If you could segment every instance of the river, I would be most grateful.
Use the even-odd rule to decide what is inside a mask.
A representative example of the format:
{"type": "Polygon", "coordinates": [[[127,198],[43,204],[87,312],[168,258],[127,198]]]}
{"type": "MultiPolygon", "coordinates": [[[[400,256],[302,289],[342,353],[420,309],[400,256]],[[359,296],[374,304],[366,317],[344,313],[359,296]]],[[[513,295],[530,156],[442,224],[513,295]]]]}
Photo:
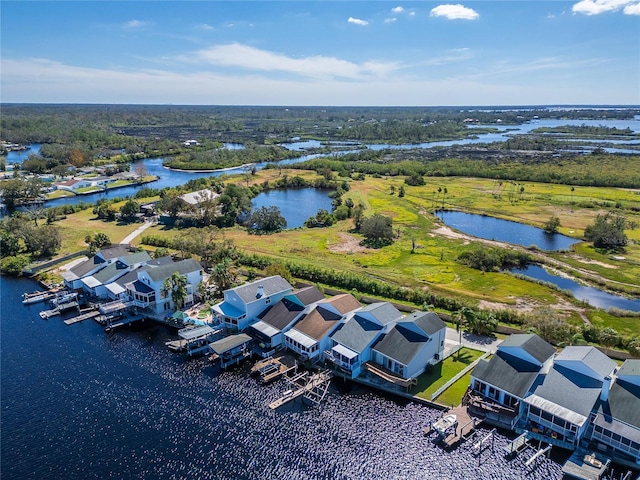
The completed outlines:
{"type": "MultiPolygon", "coordinates": [[[[124,328],[108,336],[92,319],[67,327],[58,316],[46,321],[37,316],[43,305],[22,306],[20,293],[37,289],[34,281],[2,277],[0,283],[2,294],[0,331],[1,351],[1,477],[14,480],[42,478],[89,479],[385,479],[482,479],[563,478],[558,459],[541,457],[530,467],[524,467],[524,459],[506,460],[501,449],[508,439],[499,433],[478,458],[467,445],[447,453],[422,434],[422,428],[439,416],[439,412],[425,406],[388,397],[355,385],[351,389],[332,387],[324,403],[317,407],[297,401],[273,412],[266,405],[288,388],[282,382],[262,387],[242,369],[221,372],[203,359],[188,360],[169,352],[163,342],[176,336],[167,328],[153,324],[135,328],[124,328]]],[[[485,436],[488,430],[481,427],[480,435],[485,436]]]]}

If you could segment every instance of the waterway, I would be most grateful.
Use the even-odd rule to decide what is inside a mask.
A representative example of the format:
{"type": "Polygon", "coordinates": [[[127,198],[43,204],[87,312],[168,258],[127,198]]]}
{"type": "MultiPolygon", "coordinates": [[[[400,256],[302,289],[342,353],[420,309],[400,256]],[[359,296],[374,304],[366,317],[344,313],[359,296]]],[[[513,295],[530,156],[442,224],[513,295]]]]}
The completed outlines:
{"type": "Polygon", "coordinates": [[[632,299],[608,293],[593,287],[583,285],[571,279],[557,275],[552,274],[539,265],[530,265],[523,269],[515,269],[511,272],[521,274],[531,278],[551,283],[564,290],[570,291],[576,299],[587,302],[591,305],[598,308],[607,309],[613,307],[619,309],[636,312],[640,312],[640,299],[632,299]]]}
{"type": "MultiPolygon", "coordinates": [[[[174,337],[166,327],[150,324],[137,328],[124,328],[108,336],[92,319],[67,327],[58,316],[46,321],[37,316],[43,305],[26,307],[20,303],[20,293],[37,289],[33,281],[2,277],[0,283],[2,294],[0,332],[1,413],[0,466],[3,478],[15,480],[40,478],[91,479],[309,479],[477,479],[506,480],[527,478],[562,479],[560,458],[538,458],[530,468],[523,465],[528,456],[507,460],[501,451],[508,439],[499,433],[478,458],[467,445],[447,453],[422,434],[422,428],[438,417],[439,412],[425,406],[385,396],[362,387],[338,388],[335,380],[326,401],[318,407],[296,401],[274,412],[266,406],[287,388],[281,381],[262,387],[241,368],[223,373],[203,359],[188,360],[167,350],[163,342],[174,337]]],[[[489,431],[481,427],[479,434],[484,437],[489,431]]]]}
{"type": "Polygon", "coordinates": [[[540,249],[549,251],[568,250],[572,244],[579,243],[578,239],[559,234],[548,234],[541,229],[520,223],[483,215],[474,214],[457,211],[439,211],[435,214],[447,225],[467,234],[484,239],[493,240],[529,247],[535,245],[540,249]]]}

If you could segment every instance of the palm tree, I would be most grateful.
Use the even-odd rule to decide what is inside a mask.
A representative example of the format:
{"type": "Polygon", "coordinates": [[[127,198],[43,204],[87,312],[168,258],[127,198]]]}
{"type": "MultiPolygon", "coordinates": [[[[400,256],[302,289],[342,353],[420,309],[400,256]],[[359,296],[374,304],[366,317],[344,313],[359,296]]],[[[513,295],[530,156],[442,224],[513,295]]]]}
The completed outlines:
{"type": "Polygon", "coordinates": [[[600,333],[600,341],[605,348],[605,354],[609,355],[608,354],[609,349],[617,342],[618,338],[618,332],[612,328],[608,327],[603,329],[600,333]]]}
{"type": "Polygon", "coordinates": [[[177,309],[181,309],[187,296],[187,288],[188,280],[185,276],[176,271],[170,277],[166,279],[163,285],[163,291],[165,295],[170,294],[173,301],[176,305],[177,309]]]}
{"type": "MultiPolygon", "coordinates": [[[[459,333],[459,344],[461,348],[462,331],[464,326],[470,326],[474,324],[475,318],[475,312],[471,308],[464,306],[455,312],[452,319],[453,319],[456,325],[456,329],[459,333]]],[[[460,348],[458,350],[458,355],[459,357],[460,348]]]]}

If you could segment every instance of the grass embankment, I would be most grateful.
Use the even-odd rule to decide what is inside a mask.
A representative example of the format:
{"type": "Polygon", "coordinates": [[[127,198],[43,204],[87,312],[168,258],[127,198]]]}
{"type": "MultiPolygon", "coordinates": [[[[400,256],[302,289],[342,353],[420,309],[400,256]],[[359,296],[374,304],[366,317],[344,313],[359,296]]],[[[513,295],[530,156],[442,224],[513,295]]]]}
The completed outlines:
{"type": "MultiPolygon", "coordinates": [[[[420,398],[431,400],[431,396],[440,388],[455,376],[476,360],[482,356],[484,352],[468,348],[463,348],[436,365],[428,372],[421,374],[417,379],[417,385],[411,388],[410,393],[420,398]]],[[[470,374],[467,373],[438,396],[435,401],[444,405],[450,405],[455,406],[460,404],[470,382],[470,374]]]]}

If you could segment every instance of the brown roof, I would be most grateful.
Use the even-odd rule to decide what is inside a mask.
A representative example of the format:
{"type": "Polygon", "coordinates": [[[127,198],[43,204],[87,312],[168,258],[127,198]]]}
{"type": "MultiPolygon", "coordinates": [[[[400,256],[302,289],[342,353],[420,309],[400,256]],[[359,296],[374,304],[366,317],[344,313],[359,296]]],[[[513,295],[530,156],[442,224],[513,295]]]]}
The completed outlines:
{"type": "Polygon", "coordinates": [[[360,303],[351,294],[341,294],[321,302],[296,324],[295,329],[316,340],[319,340],[329,332],[342,317],[346,313],[361,307],[360,303]],[[322,305],[330,304],[341,313],[337,314],[322,305]]]}

